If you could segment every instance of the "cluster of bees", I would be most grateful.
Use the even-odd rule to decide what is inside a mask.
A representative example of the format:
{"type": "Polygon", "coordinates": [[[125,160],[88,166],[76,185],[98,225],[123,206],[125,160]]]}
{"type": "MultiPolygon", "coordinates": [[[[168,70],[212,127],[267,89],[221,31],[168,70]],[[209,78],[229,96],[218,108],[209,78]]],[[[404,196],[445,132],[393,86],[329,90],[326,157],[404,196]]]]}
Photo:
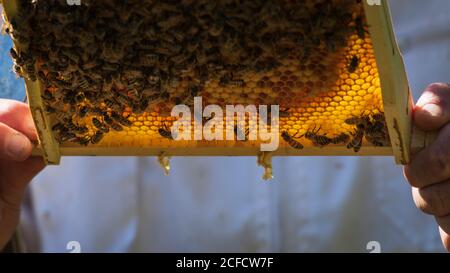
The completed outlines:
{"type": "MultiPolygon", "coordinates": [[[[80,6],[69,6],[66,0],[17,0],[19,13],[4,25],[4,30],[15,41],[16,47],[11,49],[10,54],[14,61],[14,71],[20,76],[32,81],[39,80],[43,88],[42,98],[47,112],[54,120],[53,129],[60,143],[73,142],[84,145],[99,143],[108,131],[121,131],[133,124],[127,117],[132,113],[157,112],[164,106],[168,108],[179,103],[192,106],[194,96],[201,96],[208,81],[216,79],[221,87],[239,87],[245,89],[247,83],[245,77],[249,73],[266,73],[280,67],[282,59],[297,58],[304,66],[310,61],[311,55],[318,47],[332,54],[344,48],[349,35],[355,33],[363,40],[366,32],[363,15],[354,17],[355,6],[361,5],[359,0],[317,0],[313,1],[263,0],[246,1],[230,0],[208,1],[204,0],[157,1],[145,0],[112,0],[82,1],[80,6]],[[183,86],[183,93],[174,91],[178,86],[183,86]]],[[[386,137],[381,140],[379,122],[372,117],[361,117],[354,132],[331,137],[319,134],[320,128],[311,130],[301,136],[322,147],[329,144],[348,143],[355,151],[359,150],[363,136],[374,145],[384,145],[386,137]]],[[[282,131],[282,137],[296,149],[303,147],[296,137],[282,131]]],[[[352,73],[358,68],[359,58],[353,55],[348,61],[348,72],[352,73]]],[[[157,132],[164,138],[173,139],[168,129],[163,126],[157,132]]]]}
{"type": "Polygon", "coordinates": [[[298,141],[303,137],[311,142],[315,146],[323,147],[332,144],[344,144],[349,149],[353,149],[355,153],[360,151],[364,138],[370,143],[375,146],[390,146],[390,141],[384,114],[380,112],[375,114],[369,115],[364,114],[358,117],[351,117],[345,120],[345,123],[350,126],[354,127],[354,131],[350,132],[349,134],[345,133],[341,133],[335,137],[330,137],[325,134],[319,134],[320,128],[308,130],[305,134],[298,136],[293,136],[284,130],[281,134],[281,136],[293,149],[303,149],[304,145],[298,141]]]}

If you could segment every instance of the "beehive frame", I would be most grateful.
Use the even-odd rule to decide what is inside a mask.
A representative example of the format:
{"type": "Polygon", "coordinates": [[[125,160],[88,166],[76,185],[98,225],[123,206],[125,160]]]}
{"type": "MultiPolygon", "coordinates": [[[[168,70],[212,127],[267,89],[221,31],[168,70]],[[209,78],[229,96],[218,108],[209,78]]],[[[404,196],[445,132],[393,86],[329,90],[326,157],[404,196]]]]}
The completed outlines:
{"type": "MultiPolygon", "coordinates": [[[[371,36],[380,78],[384,110],[392,146],[386,147],[363,146],[357,154],[343,146],[330,146],[323,148],[308,146],[301,150],[297,150],[286,147],[281,147],[270,154],[274,156],[310,156],[314,155],[327,156],[389,156],[394,155],[397,163],[404,164],[408,162],[411,144],[411,126],[412,120],[411,116],[412,102],[402,58],[395,39],[387,0],[381,0],[379,5],[373,5],[367,1],[363,1],[369,32],[371,36]]],[[[210,142],[199,141],[197,145],[185,148],[157,147],[103,147],[91,146],[85,147],[69,144],[60,144],[56,141],[52,132],[49,118],[45,113],[43,101],[41,97],[42,92],[40,83],[25,80],[30,107],[39,134],[39,145],[34,151],[34,155],[42,155],[48,164],[59,164],[60,156],[147,156],[164,154],[170,156],[254,156],[260,154],[259,147],[251,147],[237,144],[232,146],[222,147],[210,142]]],[[[17,11],[17,4],[15,0],[2,0],[7,17],[12,19],[17,11]]],[[[420,146],[424,143],[418,141],[413,142],[420,146]]],[[[20,48],[19,44],[15,45],[20,48]]]]}

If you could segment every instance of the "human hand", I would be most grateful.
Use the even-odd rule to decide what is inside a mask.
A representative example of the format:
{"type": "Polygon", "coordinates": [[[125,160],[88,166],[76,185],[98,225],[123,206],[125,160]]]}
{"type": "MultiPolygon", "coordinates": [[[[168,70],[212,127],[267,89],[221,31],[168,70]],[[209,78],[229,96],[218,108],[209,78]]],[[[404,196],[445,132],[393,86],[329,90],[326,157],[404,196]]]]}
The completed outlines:
{"type": "Polygon", "coordinates": [[[427,214],[434,215],[438,224],[442,241],[447,251],[450,251],[450,85],[440,83],[438,84],[433,84],[427,87],[414,108],[414,116],[415,124],[420,128],[426,131],[439,131],[437,139],[429,146],[415,155],[409,165],[404,167],[404,173],[406,178],[412,186],[412,192],[414,201],[417,207],[427,214]]]}
{"type": "Polygon", "coordinates": [[[32,141],[37,139],[35,128],[28,106],[26,104],[16,101],[4,99],[0,99],[0,251],[4,248],[14,232],[19,222],[20,208],[26,187],[31,180],[37,173],[43,169],[44,165],[42,158],[38,157],[31,157],[32,147],[32,141]]]}

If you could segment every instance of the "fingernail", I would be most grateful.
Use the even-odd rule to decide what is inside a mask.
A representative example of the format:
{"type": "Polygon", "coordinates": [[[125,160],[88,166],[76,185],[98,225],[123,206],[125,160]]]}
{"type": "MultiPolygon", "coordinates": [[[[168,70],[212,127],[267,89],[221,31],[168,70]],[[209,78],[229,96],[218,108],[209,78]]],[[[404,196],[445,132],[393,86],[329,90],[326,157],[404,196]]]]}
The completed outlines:
{"type": "Polygon", "coordinates": [[[439,117],[443,115],[443,112],[441,107],[435,104],[427,104],[423,106],[422,105],[422,110],[423,110],[428,113],[433,117],[439,117]]]}
{"type": "Polygon", "coordinates": [[[26,159],[28,156],[28,151],[29,141],[26,137],[21,134],[16,133],[9,136],[6,140],[6,150],[9,155],[14,159],[18,161],[22,161],[26,159]]]}

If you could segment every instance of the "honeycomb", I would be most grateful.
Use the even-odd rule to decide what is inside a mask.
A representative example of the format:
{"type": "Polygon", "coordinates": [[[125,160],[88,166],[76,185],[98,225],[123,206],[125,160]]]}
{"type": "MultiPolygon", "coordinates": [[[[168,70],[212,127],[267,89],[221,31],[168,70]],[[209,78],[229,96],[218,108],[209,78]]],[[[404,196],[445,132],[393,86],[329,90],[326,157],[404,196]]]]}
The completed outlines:
{"type": "MultiPolygon", "coordinates": [[[[375,114],[383,112],[380,82],[370,38],[359,39],[357,35],[352,35],[342,57],[337,58],[327,64],[320,63],[319,59],[306,70],[300,70],[298,60],[286,60],[279,69],[260,75],[254,73],[245,76],[248,82],[245,92],[242,88],[228,88],[220,87],[217,80],[208,82],[205,87],[206,92],[202,94],[202,99],[208,104],[221,104],[225,103],[234,104],[278,104],[288,109],[289,117],[280,117],[279,126],[281,131],[286,131],[292,135],[302,135],[314,127],[320,127],[323,133],[332,136],[353,131],[353,126],[345,123],[345,119],[366,114],[375,114]],[[347,72],[348,60],[355,55],[361,59],[360,66],[354,73],[347,72]],[[339,68],[331,78],[336,78],[331,82],[325,85],[324,80],[328,75],[323,72],[339,68]],[[318,95],[312,96],[307,95],[315,88],[321,89],[318,95]]],[[[129,111],[124,114],[133,124],[129,127],[125,127],[123,132],[109,132],[98,145],[103,146],[123,145],[128,146],[185,146],[190,144],[183,141],[174,142],[158,135],[158,129],[166,124],[170,124],[176,119],[162,116],[158,112],[144,113],[139,115],[133,114],[129,111]]],[[[258,146],[259,142],[251,142],[244,145],[258,146]]],[[[313,143],[306,141],[300,141],[306,146],[313,143]]],[[[223,143],[222,145],[236,145],[233,143],[223,143]]],[[[180,84],[180,93],[184,85],[180,84]]],[[[279,143],[286,146],[288,143],[279,143]]]]}
{"type": "MultiPolygon", "coordinates": [[[[11,35],[16,45],[11,54],[15,61],[14,72],[31,81],[40,80],[47,114],[51,117],[54,135],[61,145],[72,147],[94,146],[99,147],[260,147],[261,140],[226,141],[175,141],[163,134],[178,119],[169,115],[173,106],[183,104],[190,106],[194,96],[201,96],[203,105],[279,105],[281,110],[278,127],[274,126],[280,133],[280,146],[300,149],[304,147],[336,145],[359,151],[360,146],[389,146],[389,140],[385,123],[379,78],[371,40],[367,30],[362,4],[355,0],[255,1],[246,2],[227,0],[212,2],[204,1],[174,1],[169,4],[156,1],[83,1],[81,7],[67,6],[66,1],[22,1],[17,1],[23,11],[17,21],[6,24],[6,32],[11,35]],[[117,25],[117,32],[99,28],[95,12],[101,8],[113,26],[117,25]],[[150,35],[148,26],[156,28],[157,48],[138,37],[150,35]],[[159,69],[157,88],[149,83],[156,77],[148,68],[159,69]],[[134,40],[140,41],[118,49],[120,40],[134,40]],[[163,21],[149,21],[145,28],[139,26],[153,15],[163,21]],[[67,28],[64,39],[57,38],[63,26],[67,28]],[[183,19],[185,28],[175,31],[183,19]],[[158,63],[148,64],[156,54],[158,63]],[[69,16],[74,16],[84,22],[79,24],[69,16]],[[145,52],[129,58],[130,52],[145,52]],[[239,26],[247,26],[251,31],[240,30],[239,26]],[[211,26],[202,30],[202,21],[211,26]],[[93,75],[98,75],[102,82],[95,81],[93,75]],[[126,39],[120,36],[121,31],[127,33],[126,39]],[[259,34],[253,27],[259,27],[263,34],[259,34]],[[174,38],[164,38],[169,31],[174,38]],[[198,32],[189,31],[200,25],[198,32]],[[78,47],[67,41],[79,42],[78,47]]],[[[256,123],[247,119],[243,125],[247,136],[257,129],[256,123]]],[[[224,119],[220,125],[236,132],[235,124],[226,124],[224,119]]],[[[197,133],[193,117],[192,122],[192,134],[197,133]]]]}
{"type": "MultiPolygon", "coordinates": [[[[209,82],[204,89],[208,90],[201,96],[209,104],[222,104],[226,102],[237,104],[277,104],[289,108],[289,117],[280,117],[280,130],[288,131],[292,135],[304,134],[308,130],[316,126],[329,135],[336,135],[349,132],[354,128],[350,125],[345,123],[345,119],[366,114],[375,114],[383,112],[380,83],[377,70],[370,38],[360,39],[356,36],[351,36],[345,56],[330,65],[339,67],[337,74],[337,79],[331,83],[325,85],[319,75],[324,72],[320,72],[310,75],[313,77],[305,77],[311,70],[302,71],[298,69],[298,61],[292,60],[286,61],[281,68],[263,75],[246,75],[249,82],[245,94],[241,88],[225,88],[219,87],[217,82],[209,82]],[[360,56],[362,66],[353,73],[347,72],[347,59],[355,55],[360,56]],[[315,86],[325,90],[316,96],[307,96],[315,86]]],[[[156,137],[158,145],[164,144],[173,145],[170,141],[158,135],[158,129],[166,123],[171,124],[175,118],[160,116],[158,112],[145,113],[138,115],[128,112],[124,115],[134,124],[121,132],[110,132],[98,145],[126,145],[149,146],[156,137]]],[[[319,63],[325,67],[319,71],[325,71],[329,67],[319,63]]]]}

